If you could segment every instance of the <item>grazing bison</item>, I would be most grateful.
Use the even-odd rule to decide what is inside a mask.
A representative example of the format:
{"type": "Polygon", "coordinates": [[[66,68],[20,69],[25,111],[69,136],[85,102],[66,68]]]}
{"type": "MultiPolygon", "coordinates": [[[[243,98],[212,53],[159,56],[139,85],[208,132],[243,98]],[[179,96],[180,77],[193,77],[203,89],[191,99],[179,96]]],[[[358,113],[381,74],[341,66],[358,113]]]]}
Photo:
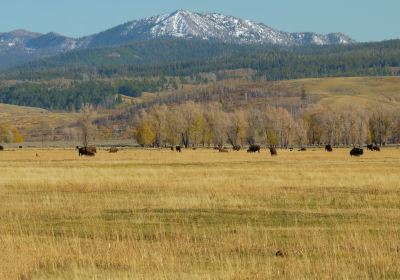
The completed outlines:
{"type": "Polygon", "coordinates": [[[373,145],[373,151],[377,151],[380,152],[380,147],[375,145],[374,147],[373,145]]]}
{"type": "Polygon", "coordinates": [[[220,147],[219,152],[228,153],[229,152],[228,149],[224,148],[221,148],[220,147]]]}
{"type": "Polygon", "coordinates": [[[176,146],[175,148],[177,152],[181,152],[181,146],[176,146]]]}
{"type": "Polygon", "coordinates": [[[96,151],[97,152],[95,147],[77,147],[79,146],[75,147],[78,149],[79,155],[80,156],[95,156],[96,151]]]}
{"type": "Polygon", "coordinates": [[[353,156],[358,156],[356,157],[363,155],[363,149],[361,148],[354,148],[350,151],[350,155],[353,156]]]}
{"type": "Polygon", "coordinates": [[[4,151],[4,147],[2,146],[0,146],[0,151],[4,151]]]}
{"type": "Polygon", "coordinates": [[[260,153],[261,147],[258,145],[250,145],[249,149],[246,151],[249,153],[254,153],[256,152],[260,153]]]}
{"type": "Polygon", "coordinates": [[[325,151],[330,152],[334,151],[333,150],[332,146],[329,144],[325,146],[325,151]]]}
{"type": "Polygon", "coordinates": [[[241,146],[239,145],[234,145],[233,148],[234,151],[240,151],[241,150],[241,146]]]}
{"type": "Polygon", "coordinates": [[[301,148],[297,151],[307,151],[307,150],[304,146],[303,148],[301,148]]]}
{"type": "Polygon", "coordinates": [[[114,147],[113,147],[109,149],[109,153],[116,153],[120,150],[118,148],[114,147]]]}
{"type": "Polygon", "coordinates": [[[269,148],[271,156],[277,156],[277,154],[278,156],[277,151],[275,147],[271,147],[269,148]]]}
{"type": "Polygon", "coordinates": [[[374,151],[374,148],[373,150],[374,146],[373,144],[367,144],[367,150],[372,151],[374,151]]]}

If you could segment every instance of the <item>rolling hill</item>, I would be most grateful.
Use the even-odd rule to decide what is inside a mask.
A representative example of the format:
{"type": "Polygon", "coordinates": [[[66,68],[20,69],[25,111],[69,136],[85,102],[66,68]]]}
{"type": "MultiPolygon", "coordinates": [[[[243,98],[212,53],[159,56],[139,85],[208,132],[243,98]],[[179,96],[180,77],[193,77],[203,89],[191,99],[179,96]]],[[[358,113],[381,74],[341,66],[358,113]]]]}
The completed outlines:
{"type": "MultiPolygon", "coordinates": [[[[240,80],[227,80],[214,83],[199,85],[186,85],[182,88],[177,90],[170,90],[158,93],[147,93],[140,97],[127,99],[127,105],[119,109],[106,111],[102,110],[97,117],[102,131],[118,127],[121,130],[118,135],[122,140],[133,136],[123,131],[125,128],[129,133],[129,115],[141,108],[149,108],[155,105],[162,104],[170,105],[191,100],[197,102],[222,102],[226,109],[262,107],[268,105],[281,107],[290,109],[300,105],[302,101],[301,96],[304,88],[308,105],[328,107],[335,110],[345,107],[350,107],[366,109],[373,109],[379,106],[387,106],[400,110],[400,77],[357,77],[347,78],[304,79],[270,82],[255,82],[240,80]]],[[[0,104],[0,124],[13,125],[21,130],[27,141],[40,141],[45,134],[47,140],[59,139],[65,139],[66,133],[77,132],[77,123],[80,117],[80,113],[55,112],[34,108],[0,104]],[[47,139],[51,134],[51,139],[47,139]]]]}

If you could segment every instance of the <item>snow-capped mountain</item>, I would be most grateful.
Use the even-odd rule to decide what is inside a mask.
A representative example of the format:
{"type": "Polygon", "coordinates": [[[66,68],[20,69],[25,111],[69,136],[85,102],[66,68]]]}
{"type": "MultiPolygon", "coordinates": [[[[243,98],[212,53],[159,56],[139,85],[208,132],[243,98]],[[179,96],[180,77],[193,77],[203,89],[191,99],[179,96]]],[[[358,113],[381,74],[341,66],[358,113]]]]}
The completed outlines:
{"type": "Polygon", "coordinates": [[[189,38],[199,38],[209,40],[216,40],[228,43],[249,44],[272,44],[288,46],[303,45],[319,45],[342,44],[349,44],[355,42],[351,38],[341,33],[333,33],[326,35],[322,35],[314,33],[291,33],[283,32],[253,21],[241,19],[216,13],[196,13],[184,10],[179,10],[171,14],[161,15],[129,22],[98,34],[86,37],[81,40],[81,45],[86,47],[119,44],[126,42],[137,40],[152,39],[162,37],[189,38]]]}
{"type": "Polygon", "coordinates": [[[184,10],[178,10],[171,14],[161,15],[133,21],[118,26],[100,33],[77,39],[66,37],[56,33],[40,34],[22,30],[18,30],[7,33],[0,33],[0,67],[6,64],[14,64],[40,57],[49,56],[67,52],[71,50],[124,45],[135,41],[162,38],[193,38],[218,41],[226,43],[243,44],[269,44],[287,46],[297,46],[318,45],[347,44],[356,43],[351,38],[341,33],[333,33],[326,35],[322,35],[314,33],[289,33],[277,30],[260,23],[215,13],[196,13],[184,10]]]}

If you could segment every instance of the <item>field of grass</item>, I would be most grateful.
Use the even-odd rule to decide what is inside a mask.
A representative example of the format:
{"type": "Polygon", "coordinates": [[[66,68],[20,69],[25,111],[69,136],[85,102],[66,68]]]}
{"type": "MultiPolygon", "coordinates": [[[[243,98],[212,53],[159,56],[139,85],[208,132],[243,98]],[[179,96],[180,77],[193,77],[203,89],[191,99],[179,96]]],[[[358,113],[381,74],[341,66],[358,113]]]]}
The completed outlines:
{"type": "Polygon", "coordinates": [[[266,279],[270,278],[297,279],[400,279],[400,149],[388,148],[380,152],[367,152],[362,158],[350,158],[347,148],[328,153],[321,150],[302,152],[279,151],[279,157],[271,158],[265,150],[260,154],[249,154],[243,151],[224,154],[211,150],[185,151],[178,153],[165,150],[124,150],[114,155],[101,150],[95,158],[79,158],[76,151],[57,149],[50,150],[28,149],[0,152],[0,279],[266,279]],[[279,249],[284,256],[275,256],[279,249]]]}

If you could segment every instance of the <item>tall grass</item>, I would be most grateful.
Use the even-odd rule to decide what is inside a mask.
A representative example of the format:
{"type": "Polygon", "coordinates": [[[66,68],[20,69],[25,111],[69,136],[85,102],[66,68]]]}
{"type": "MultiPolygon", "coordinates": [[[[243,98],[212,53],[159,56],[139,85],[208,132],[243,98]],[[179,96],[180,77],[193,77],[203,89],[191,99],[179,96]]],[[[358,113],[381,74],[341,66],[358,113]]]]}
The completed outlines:
{"type": "Polygon", "coordinates": [[[399,258],[400,252],[400,149],[387,149],[379,153],[368,152],[362,158],[350,158],[347,150],[298,152],[279,151],[279,157],[271,158],[265,150],[260,154],[249,154],[242,152],[223,154],[210,150],[187,151],[176,153],[170,151],[128,150],[113,155],[102,151],[94,158],[79,158],[73,150],[25,150],[0,153],[0,265],[0,279],[236,279],[262,279],[271,278],[304,279],[333,279],[400,278],[399,258]],[[278,249],[284,253],[283,258],[275,255],[278,249]]]}

